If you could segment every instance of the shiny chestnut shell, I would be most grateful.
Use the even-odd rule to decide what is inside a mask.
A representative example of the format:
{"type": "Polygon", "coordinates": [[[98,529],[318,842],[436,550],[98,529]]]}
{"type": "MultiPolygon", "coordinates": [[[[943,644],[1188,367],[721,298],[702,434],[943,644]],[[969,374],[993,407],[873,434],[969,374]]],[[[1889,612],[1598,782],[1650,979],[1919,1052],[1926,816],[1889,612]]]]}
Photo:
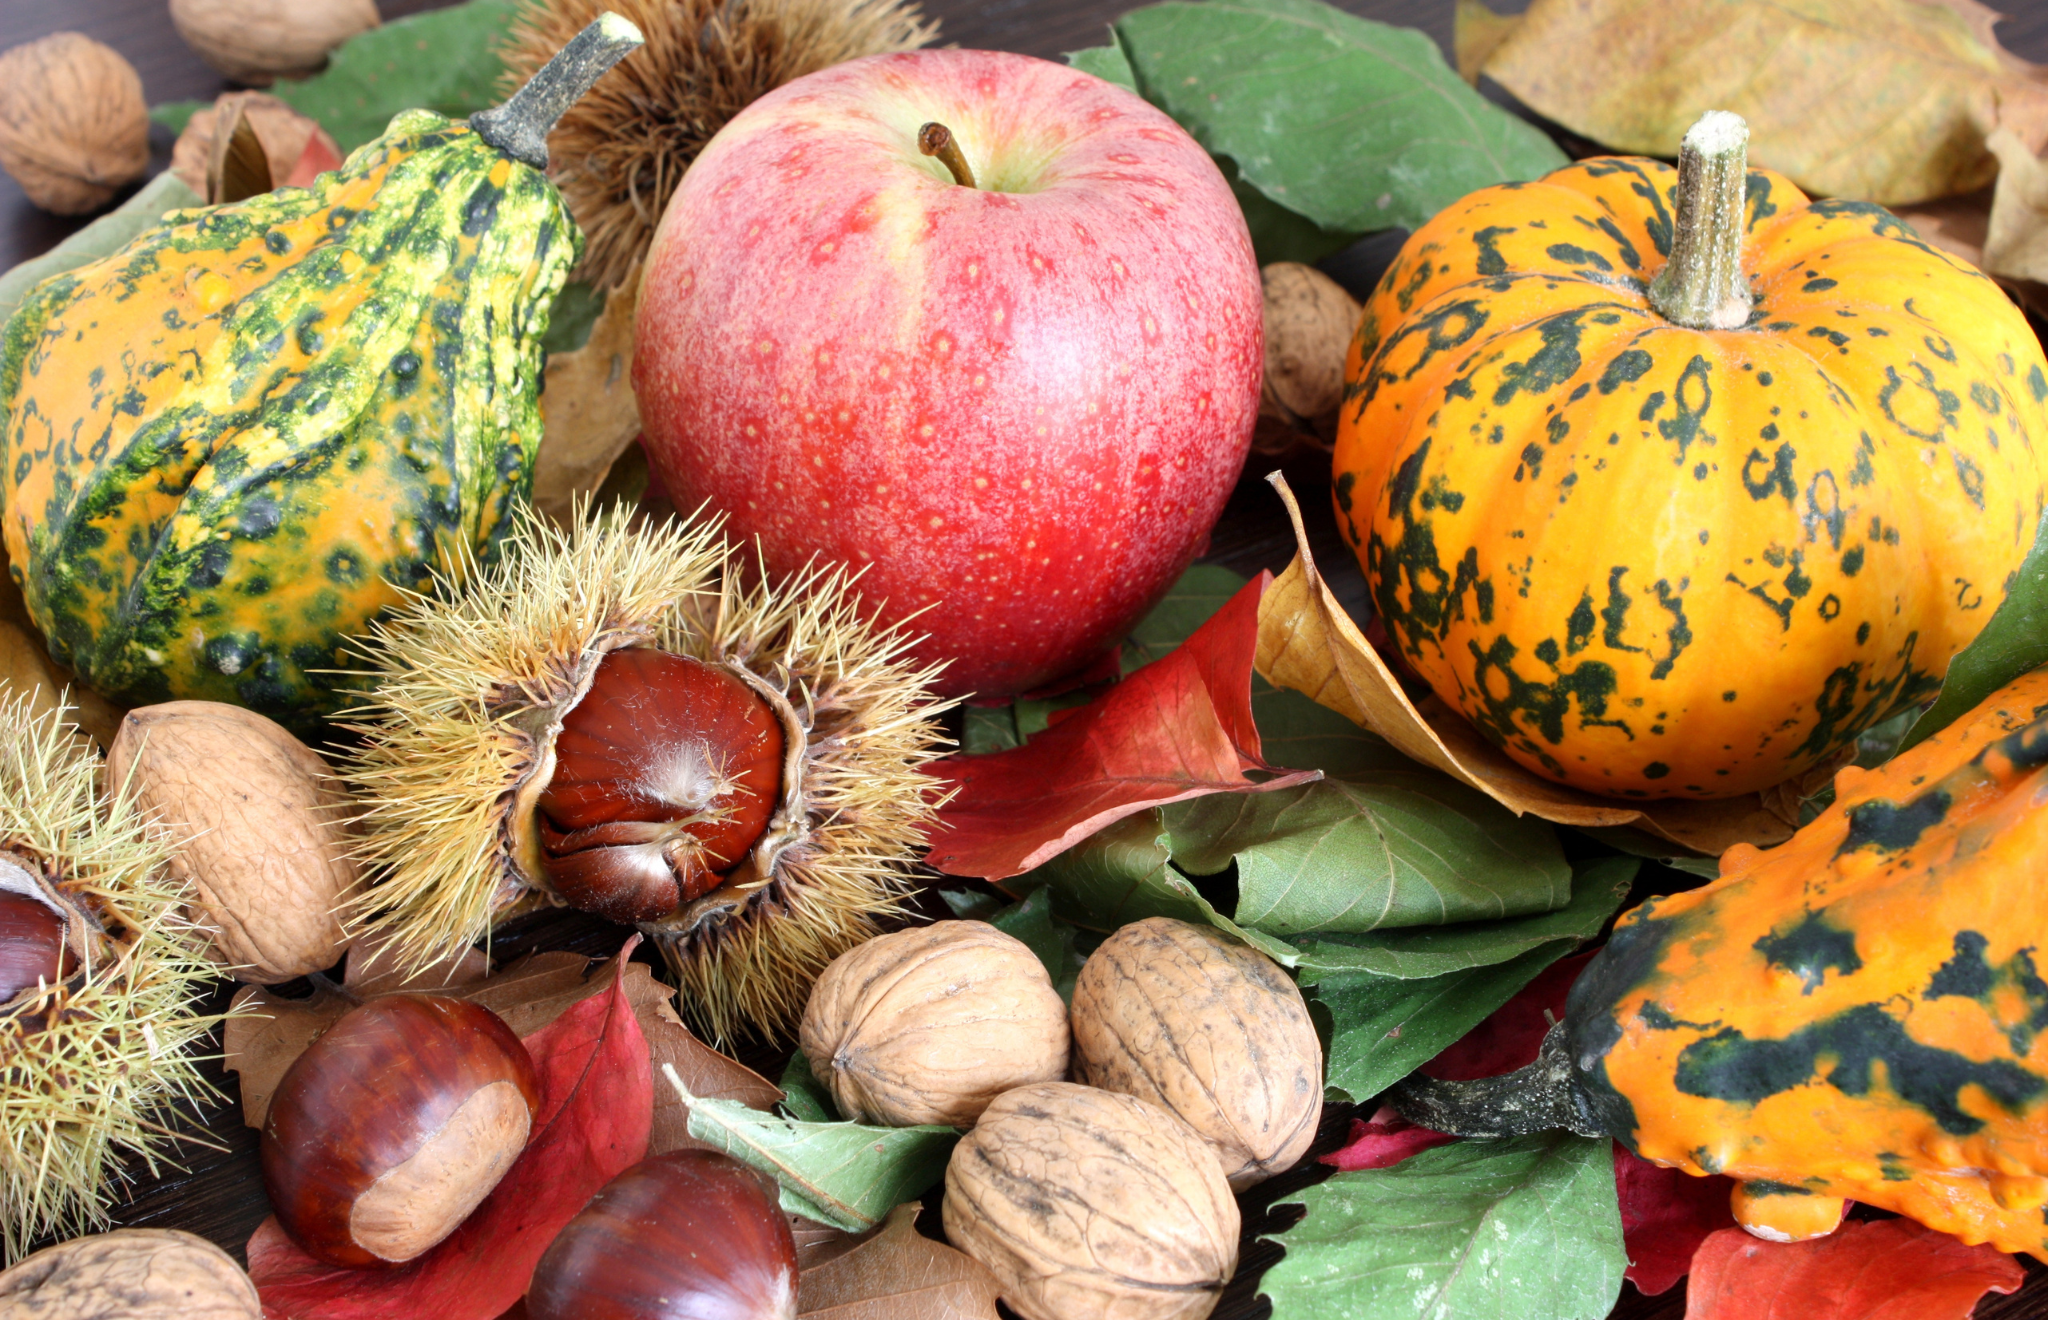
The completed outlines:
{"type": "Polygon", "coordinates": [[[274,1095],[259,1146],[265,1186],[283,1229],[308,1253],[333,1265],[393,1265],[414,1258],[447,1237],[492,1189],[524,1148],[540,1099],[535,1067],[523,1044],[503,1021],[482,1006],[443,996],[395,995],[369,1000],[343,1015],[293,1062],[274,1095]]]}
{"type": "Polygon", "coordinates": [[[788,1320],[796,1315],[797,1264],[791,1230],[770,1184],[727,1155],[685,1148],[646,1159],[613,1179],[562,1229],[535,1268],[526,1301],[529,1320],[788,1320]]]}
{"type": "Polygon", "coordinates": [[[34,897],[0,890],[0,1005],[42,981],[51,985],[61,981],[74,962],[65,947],[65,924],[60,914],[34,897]]]}

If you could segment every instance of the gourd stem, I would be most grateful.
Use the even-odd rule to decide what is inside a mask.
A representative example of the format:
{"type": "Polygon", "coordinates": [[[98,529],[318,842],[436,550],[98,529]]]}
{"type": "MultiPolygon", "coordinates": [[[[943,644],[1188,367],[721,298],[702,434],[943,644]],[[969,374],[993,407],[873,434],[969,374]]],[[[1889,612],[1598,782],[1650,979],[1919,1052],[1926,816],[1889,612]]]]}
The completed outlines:
{"type": "Polygon", "coordinates": [[[1587,1112],[1573,1085],[1564,1023],[1552,1025],[1533,1064],[1503,1076],[1460,1081],[1443,1081],[1417,1073],[1392,1087],[1386,1096],[1397,1112],[1412,1124],[1463,1137],[1489,1139],[1522,1136],[1561,1128],[1586,1136],[1605,1135],[1587,1112]]]}
{"type": "Polygon", "coordinates": [[[605,73],[646,40],[635,24],[608,10],[577,34],[502,105],[471,115],[470,125],[484,141],[535,169],[546,170],[548,163],[547,137],[557,122],[605,73]]]}
{"type": "Polygon", "coordinates": [[[1746,324],[1754,300],[1740,263],[1746,226],[1747,125],[1740,116],[1724,111],[1708,111],[1687,132],[1681,142],[1675,225],[1669,262],[1649,287],[1649,301],[1669,321],[1694,329],[1730,330],[1746,324]]]}
{"type": "Polygon", "coordinates": [[[943,123],[927,122],[919,129],[917,141],[923,155],[935,157],[950,171],[958,185],[970,188],[977,187],[976,179],[950,130],[943,123]]]}

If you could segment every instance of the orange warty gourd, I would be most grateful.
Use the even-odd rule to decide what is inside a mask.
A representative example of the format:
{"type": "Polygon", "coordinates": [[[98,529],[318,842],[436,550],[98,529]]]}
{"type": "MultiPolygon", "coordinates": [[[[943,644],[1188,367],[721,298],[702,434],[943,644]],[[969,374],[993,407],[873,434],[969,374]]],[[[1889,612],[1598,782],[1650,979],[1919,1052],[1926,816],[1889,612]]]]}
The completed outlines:
{"type": "Polygon", "coordinates": [[[1536,1065],[1510,1076],[1466,1084],[1409,1079],[1395,1102],[1414,1122],[1469,1135],[1500,1136],[1558,1126],[1621,1140],[1645,1158],[1690,1172],[1736,1177],[1735,1217],[1756,1234],[1782,1240],[1831,1232],[1849,1199],[1894,1211],[1966,1240],[2048,1259],[2048,969],[2041,948],[2048,908],[2039,859],[2048,856],[2048,669],[2036,670],[2003,688],[1945,730],[1872,772],[1848,767],[1836,776],[1836,802],[1783,845],[1767,851],[1739,844],[1722,856],[1720,878],[1701,888],[1648,901],[1623,916],[1608,944],[1580,975],[1536,1065]]]}
{"type": "Polygon", "coordinates": [[[1936,689],[1951,657],[1990,619],[2033,540],[2044,502],[2039,440],[2048,439],[2048,363],[2022,315],[1994,284],[1873,204],[1808,200],[1782,175],[1745,169],[1742,121],[1716,111],[1689,134],[1679,170],[1645,159],[1584,160],[1535,182],[1484,189],[1449,207],[1411,237],[1373,297],[1351,350],[1334,469],[1338,523],[1363,565],[1388,636],[1438,694],[1529,770],[1596,793],[1630,797],[1722,797],[1770,786],[1821,761],[1875,722],[1936,689]]]}

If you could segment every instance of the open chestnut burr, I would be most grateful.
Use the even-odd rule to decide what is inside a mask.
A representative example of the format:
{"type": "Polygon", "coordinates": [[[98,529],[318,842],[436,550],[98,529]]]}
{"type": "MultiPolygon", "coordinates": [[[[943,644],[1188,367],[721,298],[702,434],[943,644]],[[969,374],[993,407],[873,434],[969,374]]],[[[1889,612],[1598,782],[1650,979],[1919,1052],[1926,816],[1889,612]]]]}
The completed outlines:
{"type": "Polygon", "coordinates": [[[373,999],[345,1013],[291,1065],[273,1098],[259,1148],[265,1185],[282,1227],[306,1252],[330,1264],[349,1266],[395,1265],[413,1259],[447,1238],[490,1192],[524,1149],[540,1099],[535,1069],[523,1044],[503,1021],[482,1006],[442,996],[404,994],[373,999]]]}
{"type": "Polygon", "coordinates": [[[791,1320],[796,1314],[797,1267],[792,1233],[772,1188],[756,1173],[727,1156],[700,1149],[678,1149],[643,1161],[614,1178],[562,1229],[535,1268],[526,1301],[529,1320],[791,1320]]]}

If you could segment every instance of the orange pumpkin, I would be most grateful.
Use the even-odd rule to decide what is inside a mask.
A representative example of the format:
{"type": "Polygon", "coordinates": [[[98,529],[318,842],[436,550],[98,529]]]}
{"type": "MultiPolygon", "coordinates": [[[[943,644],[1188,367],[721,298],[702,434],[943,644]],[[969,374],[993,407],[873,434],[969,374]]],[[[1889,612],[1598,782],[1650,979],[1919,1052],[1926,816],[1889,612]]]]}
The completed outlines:
{"type": "Polygon", "coordinates": [[[1375,607],[1405,659],[1487,736],[1530,770],[1593,792],[1631,797],[1720,797],[1760,789],[1807,769],[1895,710],[1927,696],[2000,603],[2041,519],[2045,475],[2033,441],[2048,439],[2048,363],[2022,315],[1991,281],[1921,240],[1876,205],[1809,201],[1782,175],[1744,169],[1739,140],[1730,154],[1690,150],[1696,184],[1687,195],[1677,170],[1649,160],[1606,158],[1581,161],[1533,183],[1483,189],[1447,209],[1413,235],[1375,293],[1351,350],[1334,465],[1338,520],[1368,575],[1375,607]]]}

